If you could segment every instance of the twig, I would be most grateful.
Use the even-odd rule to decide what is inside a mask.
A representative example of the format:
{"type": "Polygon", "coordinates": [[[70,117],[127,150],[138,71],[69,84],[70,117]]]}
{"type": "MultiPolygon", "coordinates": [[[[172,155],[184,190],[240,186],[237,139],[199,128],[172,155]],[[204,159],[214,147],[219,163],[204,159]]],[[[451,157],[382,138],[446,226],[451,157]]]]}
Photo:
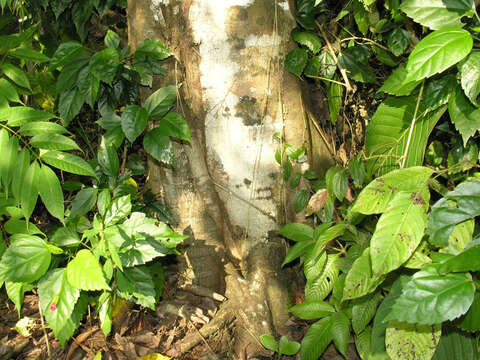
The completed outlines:
{"type": "Polygon", "coordinates": [[[406,160],[408,153],[411,141],[411,139],[413,135],[413,131],[416,121],[416,119],[419,107],[422,97],[424,88],[425,80],[423,80],[421,88],[418,96],[414,114],[411,125],[409,133],[405,150],[400,168],[404,168],[405,166],[406,160]]]}
{"type": "Polygon", "coordinates": [[[42,329],[43,330],[46,344],[47,352],[48,359],[51,359],[51,353],[49,341],[48,336],[45,325],[43,317],[43,313],[41,308],[40,301],[38,302],[38,306],[40,318],[42,329]]]}
{"type": "Polygon", "coordinates": [[[315,117],[312,112],[307,109],[307,115],[311,120],[312,123],[324,142],[327,148],[327,149],[332,157],[335,158],[335,154],[336,152],[335,147],[331,145],[328,141],[324,132],[319,126],[316,121],[315,117]]]}
{"type": "Polygon", "coordinates": [[[347,87],[347,85],[346,84],[339,81],[338,81],[331,79],[317,76],[309,75],[305,75],[308,77],[325,81],[341,85],[345,87],[347,87]]]}

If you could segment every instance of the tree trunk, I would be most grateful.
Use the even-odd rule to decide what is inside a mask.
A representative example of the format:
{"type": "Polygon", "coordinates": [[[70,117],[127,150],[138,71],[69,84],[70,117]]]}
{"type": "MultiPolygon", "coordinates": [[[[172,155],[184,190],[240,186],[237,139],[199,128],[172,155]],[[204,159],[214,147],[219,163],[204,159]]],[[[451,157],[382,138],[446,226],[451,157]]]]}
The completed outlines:
{"type": "MultiPolygon", "coordinates": [[[[176,110],[188,120],[192,135],[191,144],[175,144],[175,169],[165,168],[153,160],[149,161],[149,183],[153,190],[162,195],[176,218],[176,230],[191,235],[185,245],[182,280],[223,293],[228,299],[212,322],[204,328],[204,336],[234,320],[235,353],[245,359],[262,351],[258,336],[265,333],[285,334],[289,306],[288,281],[280,266],[287,251],[286,245],[275,233],[281,225],[296,219],[292,203],[292,191],[285,186],[280,167],[275,161],[274,154],[279,145],[273,135],[280,132],[285,142],[297,147],[310,143],[318,144],[308,160],[320,168],[330,161],[324,146],[310,134],[298,79],[285,71],[283,63],[286,53],[295,46],[290,41],[290,31],[296,25],[286,0],[167,0],[132,1],[128,2],[129,40],[133,50],[145,38],[159,39],[169,47],[175,55],[166,64],[167,76],[155,79],[153,89],[144,89],[144,97],[157,88],[174,83],[180,86],[176,110]]],[[[176,351],[185,351],[195,343],[195,339],[185,339],[176,351]]]]}

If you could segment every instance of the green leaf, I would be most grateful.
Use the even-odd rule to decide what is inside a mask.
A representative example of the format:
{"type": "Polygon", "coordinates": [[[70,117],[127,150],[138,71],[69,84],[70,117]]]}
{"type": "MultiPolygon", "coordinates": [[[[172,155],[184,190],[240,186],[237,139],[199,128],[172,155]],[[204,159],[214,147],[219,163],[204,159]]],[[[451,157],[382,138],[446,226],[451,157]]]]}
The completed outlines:
{"type": "Polygon", "coordinates": [[[159,61],[163,60],[169,57],[173,54],[168,48],[159,41],[153,39],[147,38],[140,43],[136,49],[135,54],[135,61],[144,61],[148,59],[159,61]]]}
{"type": "MultiPolygon", "coordinates": [[[[340,112],[341,106],[343,102],[343,85],[331,82],[329,82],[326,86],[329,111],[330,116],[330,120],[335,126],[335,124],[340,112]]],[[[334,77],[335,80],[338,80],[338,77],[334,77]]]]}
{"type": "Polygon", "coordinates": [[[65,42],[60,45],[50,60],[49,66],[49,70],[52,71],[58,68],[58,67],[62,67],[73,60],[83,51],[83,47],[80,43],[76,42],[65,42]]]}
{"type": "Polygon", "coordinates": [[[123,273],[117,270],[116,274],[118,290],[120,296],[128,300],[149,308],[153,310],[155,309],[155,288],[151,276],[146,268],[137,266],[125,269],[123,273]]]}
{"type": "Polygon", "coordinates": [[[81,291],[73,287],[67,280],[65,268],[58,268],[50,271],[38,282],[38,291],[40,306],[47,322],[49,326],[57,336],[70,318],[81,291]]]}
{"type": "Polygon", "coordinates": [[[17,163],[19,143],[17,137],[12,136],[7,143],[2,155],[2,159],[0,161],[1,176],[2,182],[6,190],[6,194],[8,194],[8,189],[13,179],[14,171],[17,163]]]}
{"type": "MultiPolygon", "coordinates": [[[[323,250],[319,256],[312,256],[312,245],[307,250],[308,252],[305,257],[303,266],[304,268],[304,273],[307,281],[311,281],[321,276],[324,269],[327,258],[327,253],[323,250]]],[[[298,244],[304,244],[304,242],[298,244]]]]}
{"type": "Polygon", "coordinates": [[[416,193],[422,190],[433,172],[430,168],[420,167],[414,167],[396,170],[390,172],[370,182],[360,193],[351,211],[359,212],[363,214],[370,214],[383,213],[388,207],[391,201],[398,192],[405,192],[416,193]]]}
{"type": "Polygon", "coordinates": [[[356,186],[361,186],[365,180],[366,174],[363,161],[362,161],[360,156],[357,156],[349,160],[348,167],[348,169],[350,174],[356,186]]]}
{"type": "Polygon", "coordinates": [[[0,270],[5,277],[5,281],[32,283],[42,277],[48,269],[51,259],[51,254],[47,249],[45,241],[38,237],[24,234],[16,234],[10,237],[11,244],[4,253],[0,262],[0,270]]]}
{"type": "Polygon", "coordinates": [[[259,337],[260,339],[261,344],[267,349],[276,352],[278,352],[278,348],[277,343],[273,337],[273,336],[266,334],[264,334],[259,337]]]}
{"type": "Polygon", "coordinates": [[[45,165],[40,168],[39,177],[41,180],[38,185],[39,194],[45,206],[51,215],[63,222],[64,216],[64,199],[62,189],[60,182],[58,178],[51,168],[45,165]]]}
{"type": "Polygon", "coordinates": [[[63,122],[66,127],[71,121],[80,111],[84,103],[84,99],[77,87],[71,89],[61,93],[60,95],[58,109],[63,122]]]}
{"type": "Polygon", "coordinates": [[[78,327],[86,312],[89,303],[89,299],[87,295],[81,294],[75,306],[70,318],[69,317],[67,321],[64,326],[56,336],[57,339],[62,347],[63,347],[68,339],[73,335],[75,331],[78,327]]]}
{"type": "Polygon", "coordinates": [[[30,83],[27,76],[26,75],[22,70],[15,66],[7,62],[1,65],[0,69],[3,73],[6,76],[15,83],[20,86],[26,88],[31,89],[30,83]]]}
{"type": "Polygon", "coordinates": [[[32,289],[34,286],[26,283],[16,282],[9,282],[5,282],[5,287],[7,294],[9,298],[15,305],[17,309],[19,319],[21,315],[21,309],[24,297],[24,293],[32,289]]]}
{"type": "Polygon", "coordinates": [[[350,78],[356,81],[367,83],[372,83],[376,84],[377,82],[373,69],[368,65],[368,62],[365,62],[362,57],[359,57],[358,45],[353,47],[347,48],[342,51],[339,56],[339,61],[340,65],[348,71],[349,78],[350,78]]]}
{"type": "Polygon", "coordinates": [[[42,134],[63,134],[68,133],[67,129],[59,124],[51,122],[47,122],[42,120],[35,121],[26,123],[19,129],[19,133],[25,136],[32,136],[42,134]]]}
{"type": "Polygon", "coordinates": [[[343,201],[346,192],[348,187],[348,179],[344,170],[338,172],[334,174],[333,179],[333,193],[336,197],[338,200],[343,201]]]}
{"type": "Polygon", "coordinates": [[[109,29],[106,34],[105,37],[104,42],[106,47],[112,48],[115,49],[119,48],[120,42],[120,38],[117,33],[109,29]]]}
{"type": "Polygon", "coordinates": [[[404,66],[398,66],[392,73],[383,84],[377,92],[384,92],[392,95],[401,96],[407,96],[420,84],[421,80],[407,80],[407,71],[404,66]]]}
{"type": "Polygon", "coordinates": [[[307,64],[308,58],[308,54],[307,50],[298,48],[290,51],[287,55],[285,59],[285,63],[284,64],[287,70],[298,77],[301,78],[302,73],[305,68],[307,64]]]}
{"type": "Polygon", "coordinates": [[[480,129],[480,110],[472,106],[459,88],[457,88],[451,96],[448,105],[448,109],[450,117],[456,128],[462,136],[464,146],[466,145],[468,140],[480,129]]]}
{"type": "Polygon", "coordinates": [[[84,81],[83,77],[86,75],[84,71],[86,68],[89,73],[89,68],[88,66],[91,56],[88,52],[83,51],[78,54],[74,60],[66,64],[63,67],[57,79],[57,83],[56,85],[58,94],[64,92],[70,89],[76,85],[80,81],[84,81]],[[82,78],[80,78],[80,73],[83,72],[82,78]]]}
{"type": "Polygon", "coordinates": [[[357,351],[359,355],[362,360],[367,360],[370,358],[371,350],[371,339],[372,331],[371,327],[367,327],[364,331],[357,335],[355,335],[355,344],[357,351]]]}
{"type": "Polygon", "coordinates": [[[80,72],[76,84],[78,88],[79,93],[83,96],[85,102],[89,104],[89,106],[93,109],[98,96],[100,85],[100,79],[98,78],[91,72],[89,67],[85,66],[80,72]]]}
{"type": "Polygon", "coordinates": [[[111,330],[113,317],[112,310],[113,306],[112,305],[112,300],[111,293],[104,291],[100,296],[98,300],[98,312],[102,331],[107,338],[111,330]]]}
{"type": "Polygon", "coordinates": [[[74,217],[81,216],[85,214],[91,210],[95,204],[97,199],[98,189],[96,188],[87,188],[79,191],[76,195],[72,202],[71,208],[70,217],[74,217]]]}
{"type": "Polygon", "coordinates": [[[334,57],[327,51],[323,51],[318,55],[310,58],[304,72],[305,76],[313,76],[311,77],[319,76],[330,79],[334,77],[337,68],[334,57]]]}
{"type": "Polygon", "coordinates": [[[174,104],[177,98],[177,87],[173,85],[170,86],[162,87],[149,96],[145,102],[144,107],[148,111],[149,117],[153,120],[157,120],[162,118],[174,104]]]}
{"type": "Polygon", "coordinates": [[[138,136],[142,134],[146,127],[149,115],[146,109],[137,105],[128,105],[122,114],[121,119],[121,126],[124,133],[129,141],[133,143],[138,136]]]}
{"type": "Polygon", "coordinates": [[[28,222],[23,219],[17,219],[11,218],[4,223],[4,228],[7,233],[12,234],[26,234],[33,235],[38,234],[45,235],[34,223],[28,222]]]}
{"type": "Polygon", "coordinates": [[[468,31],[458,28],[446,28],[441,30],[436,30],[425,37],[417,44],[412,52],[409,56],[406,67],[407,73],[407,79],[412,80],[420,80],[442,72],[465,58],[470,52],[473,45],[473,41],[472,37],[468,31]]]}
{"type": "Polygon", "coordinates": [[[296,354],[300,349],[300,343],[293,341],[288,341],[287,337],[283,336],[282,336],[279,341],[279,348],[278,353],[284,355],[291,356],[296,354]]]}
{"type": "Polygon", "coordinates": [[[303,338],[301,343],[300,356],[301,360],[318,360],[332,340],[332,337],[330,329],[331,327],[331,317],[326,317],[312,324],[303,338]]]}
{"type": "Polygon", "coordinates": [[[119,161],[116,147],[112,144],[107,144],[103,136],[100,145],[98,149],[98,154],[97,156],[98,162],[104,173],[110,176],[115,177],[117,176],[119,168],[119,161]]]}
{"type": "Polygon", "coordinates": [[[302,319],[307,320],[312,320],[324,317],[330,315],[335,312],[335,308],[331,305],[326,302],[322,301],[307,301],[307,302],[295,305],[289,308],[289,312],[302,319]]]}
{"type": "Polygon", "coordinates": [[[441,325],[439,324],[433,326],[403,323],[392,321],[389,324],[386,330],[386,340],[385,338],[387,352],[392,359],[419,360],[430,360],[440,339],[441,333],[441,325]]]}
{"type": "Polygon", "coordinates": [[[392,52],[395,56],[401,56],[405,52],[408,47],[410,43],[410,37],[409,33],[405,30],[399,27],[398,27],[393,30],[387,36],[387,46],[392,52]]]}
{"type": "Polygon", "coordinates": [[[366,248],[360,257],[356,259],[346,277],[342,301],[361,297],[374,291],[379,284],[384,280],[384,276],[375,275],[372,271],[371,263],[370,248],[366,248]]]}
{"type": "Polygon", "coordinates": [[[480,104],[477,99],[480,92],[480,53],[474,52],[469,54],[467,58],[459,64],[459,68],[461,80],[461,85],[464,92],[471,102],[478,107],[480,104]]]}
{"type": "Polygon", "coordinates": [[[415,273],[403,289],[403,293],[398,298],[392,308],[391,312],[386,318],[386,320],[395,320],[403,322],[431,325],[454,319],[466,313],[473,301],[475,289],[475,285],[471,281],[471,276],[467,273],[454,273],[441,275],[435,266],[431,265],[416,273],[415,273]]]}
{"type": "Polygon", "coordinates": [[[13,85],[8,82],[7,80],[2,78],[1,80],[0,78],[0,95],[6,99],[11,102],[22,103],[20,100],[17,92],[13,85]]]}
{"type": "Polygon", "coordinates": [[[355,0],[353,3],[353,12],[354,18],[360,32],[364,35],[368,32],[369,24],[369,14],[363,5],[364,4],[361,4],[359,0],[355,0]]]}
{"type": "Polygon", "coordinates": [[[99,52],[98,52],[91,57],[89,66],[92,74],[102,81],[108,84],[112,83],[116,75],[117,69],[120,64],[119,54],[117,49],[107,48],[99,52]]]}
{"type": "Polygon", "coordinates": [[[71,139],[63,135],[57,134],[41,134],[31,137],[30,144],[34,147],[42,149],[51,150],[81,150],[79,146],[71,139]]]}
{"type": "Polygon", "coordinates": [[[120,197],[113,200],[110,207],[106,212],[104,221],[106,225],[113,225],[126,217],[130,214],[132,206],[131,202],[130,195],[126,195],[121,197],[120,197]]]}
{"type": "Polygon", "coordinates": [[[457,326],[463,330],[471,332],[478,332],[480,329],[480,293],[475,291],[474,300],[470,308],[466,314],[461,318],[457,324],[457,326]]]}
{"type": "Polygon", "coordinates": [[[356,334],[360,334],[368,325],[375,315],[376,310],[383,298],[380,292],[375,292],[374,294],[370,294],[354,301],[352,311],[352,327],[356,334]]]}
{"type": "Polygon", "coordinates": [[[63,247],[76,246],[81,243],[80,237],[76,231],[69,227],[60,227],[53,232],[50,236],[51,243],[57,246],[63,247]]]}
{"type": "MultiPolygon", "coordinates": [[[[12,178],[16,180],[11,183],[12,188],[12,192],[14,197],[18,202],[16,203],[21,202],[22,196],[23,190],[24,192],[23,185],[25,178],[25,176],[29,168],[30,164],[30,155],[29,151],[24,148],[20,152],[17,156],[12,178]]],[[[0,145],[0,152],[2,148],[0,145]]]]}
{"type": "Polygon", "coordinates": [[[43,111],[24,106],[18,106],[16,107],[9,107],[0,109],[0,122],[7,121],[9,126],[17,126],[28,125],[28,123],[36,121],[39,122],[39,121],[43,122],[56,117],[53,114],[43,111]]]}
{"type": "Polygon", "coordinates": [[[79,36],[82,42],[84,42],[88,34],[89,19],[92,15],[93,7],[93,1],[86,1],[82,2],[75,2],[72,7],[71,11],[71,15],[76,29],[79,36]]]}
{"type": "Polygon", "coordinates": [[[451,191],[443,198],[433,205],[430,213],[426,232],[430,237],[429,241],[438,246],[444,246],[448,245],[448,239],[455,225],[480,215],[480,209],[478,205],[480,202],[480,180],[476,180],[471,182],[461,184],[455,190],[451,191]],[[456,207],[450,202],[455,201],[457,205],[456,207]]]}
{"type": "Polygon", "coordinates": [[[474,336],[467,334],[452,327],[444,325],[441,337],[432,360],[449,360],[453,359],[458,360],[478,360],[478,349],[477,341],[474,336]]]}
{"type": "Polygon", "coordinates": [[[9,55],[24,61],[31,61],[37,63],[41,63],[45,62],[49,60],[49,57],[41,53],[31,49],[27,48],[17,48],[12,50],[8,53],[9,55]]]}
{"type": "Polygon", "coordinates": [[[320,39],[316,34],[312,32],[302,31],[296,28],[292,31],[291,35],[293,40],[309,49],[313,54],[317,54],[322,47],[322,43],[320,39]]]}
{"type": "Polygon", "coordinates": [[[308,204],[309,199],[309,195],[307,191],[305,190],[300,190],[295,193],[294,200],[294,208],[297,213],[305,209],[308,204]]]}
{"type": "Polygon", "coordinates": [[[34,209],[37,202],[38,194],[38,182],[40,169],[38,164],[35,160],[29,167],[25,174],[23,181],[23,190],[20,195],[20,202],[22,207],[22,211],[24,216],[28,220],[33,212],[34,209]]]}
{"type": "Polygon", "coordinates": [[[157,128],[164,134],[177,139],[186,141],[190,142],[191,138],[190,129],[185,119],[179,114],[175,112],[170,112],[162,118],[157,128]]]}
{"type": "Polygon", "coordinates": [[[460,20],[464,16],[472,16],[475,8],[474,1],[472,0],[407,0],[402,2],[400,9],[415,21],[434,30],[455,26],[461,27],[463,25],[460,20]]]}
{"type": "Polygon", "coordinates": [[[336,312],[331,316],[330,325],[330,330],[331,336],[336,347],[343,356],[347,359],[347,350],[349,342],[350,334],[350,322],[344,312],[336,312]]]}
{"type": "Polygon", "coordinates": [[[324,267],[323,271],[321,275],[313,279],[308,279],[305,288],[305,297],[308,302],[313,301],[321,301],[325,299],[333,288],[334,284],[337,280],[339,275],[340,266],[339,265],[340,261],[339,260],[338,254],[327,254],[327,261],[324,267]]]}
{"type": "Polygon", "coordinates": [[[427,189],[422,192],[398,192],[393,198],[377,223],[376,228],[371,240],[370,250],[372,265],[372,269],[374,273],[380,275],[389,273],[399,267],[410,258],[422,239],[427,222],[427,214],[429,199],[429,193],[427,189]]]}
{"type": "Polygon", "coordinates": [[[78,251],[75,257],[68,264],[66,268],[66,274],[69,283],[77,289],[89,291],[102,290],[111,290],[105,280],[100,263],[90,251],[83,248],[82,250],[78,251]]]}
{"type": "Polygon", "coordinates": [[[438,271],[441,273],[456,272],[464,272],[471,271],[473,272],[480,271],[480,264],[478,260],[480,256],[480,246],[473,246],[468,248],[459,254],[455,256],[448,259],[440,264],[438,271]]]}
{"type": "Polygon", "coordinates": [[[405,167],[417,166],[422,164],[425,151],[429,135],[438,121],[446,109],[442,107],[435,111],[424,115],[417,114],[417,118],[415,123],[410,141],[410,144],[407,155],[405,154],[411,126],[414,114],[417,99],[413,96],[405,98],[398,98],[390,97],[383,101],[372,118],[367,129],[365,142],[366,156],[371,159],[367,161],[367,171],[373,175],[385,173],[399,167],[400,163],[406,155],[405,167]]]}
{"type": "Polygon", "coordinates": [[[432,111],[438,109],[439,107],[448,103],[453,91],[454,91],[456,84],[456,80],[454,75],[449,74],[440,78],[431,80],[427,82],[423,93],[422,100],[420,104],[419,111],[432,111]]]}
{"type": "Polygon", "coordinates": [[[304,224],[298,223],[289,223],[282,228],[278,233],[278,234],[283,236],[291,240],[296,241],[300,241],[300,242],[304,241],[313,240],[313,234],[314,230],[309,226],[304,224]]]}
{"type": "Polygon", "coordinates": [[[149,132],[145,135],[143,141],[143,145],[148,154],[157,160],[168,165],[174,165],[173,151],[173,147],[169,137],[163,134],[157,127],[149,132]]]}
{"type": "Polygon", "coordinates": [[[40,157],[43,161],[61,170],[71,173],[81,175],[96,177],[95,173],[90,165],[86,161],[79,157],[75,155],[67,153],[54,150],[50,150],[41,154],[40,157]]]}

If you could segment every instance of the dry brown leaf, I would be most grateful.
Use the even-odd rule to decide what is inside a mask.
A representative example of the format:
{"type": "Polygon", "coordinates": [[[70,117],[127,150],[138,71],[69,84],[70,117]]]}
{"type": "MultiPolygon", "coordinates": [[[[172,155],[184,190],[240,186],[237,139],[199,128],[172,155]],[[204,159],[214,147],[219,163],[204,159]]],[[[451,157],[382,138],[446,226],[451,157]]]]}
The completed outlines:
{"type": "Polygon", "coordinates": [[[328,190],[326,189],[320,189],[311,197],[309,202],[307,206],[307,214],[312,214],[321,210],[325,205],[327,201],[328,197],[328,190]]]}

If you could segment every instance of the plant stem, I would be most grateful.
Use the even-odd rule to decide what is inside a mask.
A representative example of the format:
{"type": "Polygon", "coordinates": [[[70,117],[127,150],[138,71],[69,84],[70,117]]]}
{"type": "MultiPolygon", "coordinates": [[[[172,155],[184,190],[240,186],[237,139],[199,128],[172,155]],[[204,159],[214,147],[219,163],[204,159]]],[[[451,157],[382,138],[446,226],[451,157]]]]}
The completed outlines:
{"type": "Polygon", "coordinates": [[[411,125],[409,133],[405,150],[400,168],[404,168],[405,166],[406,160],[411,142],[411,141],[413,134],[413,130],[415,126],[418,111],[419,107],[422,97],[425,83],[425,79],[424,79],[421,86],[420,91],[418,96],[414,114],[411,125]]]}
{"type": "Polygon", "coordinates": [[[48,336],[45,325],[44,321],[43,316],[42,310],[40,305],[40,301],[38,301],[38,307],[41,323],[42,329],[44,333],[45,340],[47,349],[47,353],[48,359],[51,359],[51,353],[49,341],[48,336]]]}
{"type": "Polygon", "coordinates": [[[327,78],[317,76],[309,75],[305,75],[308,77],[325,81],[330,82],[341,85],[345,87],[347,87],[347,85],[346,84],[339,81],[334,80],[327,78]]]}

